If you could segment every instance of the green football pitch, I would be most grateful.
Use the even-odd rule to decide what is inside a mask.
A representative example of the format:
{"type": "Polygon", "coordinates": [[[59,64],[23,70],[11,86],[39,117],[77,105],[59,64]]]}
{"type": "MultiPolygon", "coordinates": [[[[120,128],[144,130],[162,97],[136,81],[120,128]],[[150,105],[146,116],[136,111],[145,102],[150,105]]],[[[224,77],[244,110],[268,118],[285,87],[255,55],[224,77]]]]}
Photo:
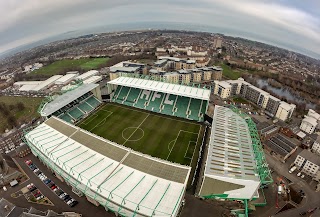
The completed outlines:
{"type": "Polygon", "coordinates": [[[186,120],[176,118],[153,113],[151,112],[117,104],[110,103],[104,105],[96,112],[92,114],[77,125],[82,128],[107,139],[130,148],[139,152],[163,159],[173,162],[191,166],[192,160],[196,156],[197,158],[203,132],[202,127],[200,124],[186,120]]]}

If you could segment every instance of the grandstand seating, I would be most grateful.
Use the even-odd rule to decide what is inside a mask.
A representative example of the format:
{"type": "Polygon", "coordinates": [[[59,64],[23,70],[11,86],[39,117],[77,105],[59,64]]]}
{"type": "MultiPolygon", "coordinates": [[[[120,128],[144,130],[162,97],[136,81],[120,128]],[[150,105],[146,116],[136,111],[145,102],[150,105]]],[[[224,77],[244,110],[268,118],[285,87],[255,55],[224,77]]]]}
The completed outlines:
{"type": "Polygon", "coordinates": [[[125,98],[130,90],[130,88],[128,87],[122,86],[124,87],[120,88],[119,94],[118,94],[116,99],[121,102],[125,100],[125,98]]]}
{"type": "Polygon", "coordinates": [[[172,100],[174,103],[172,105],[166,104],[162,104],[161,107],[161,112],[168,115],[173,115],[173,108],[176,101],[178,97],[179,96],[174,95],[170,95],[168,99],[168,100],[172,100]]]}
{"type": "Polygon", "coordinates": [[[93,96],[86,100],[87,103],[94,108],[98,107],[100,104],[101,102],[95,97],[93,96]]]}
{"type": "Polygon", "coordinates": [[[166,99],[174,103],[171,105],[164,102],[167,95],[165,93],[161,93],[157,92],[160,97],[154,97],[155,92],[151,92],[148,99],[145,97],[140,98],[143,90],[131,87],[122,86],[118,86],[115,91],[112,101],[117,103],[135,107],[152,111],[168,115],[180,117],[198,121],[203,121],[203,118],[206,111],[207,102],[203,100],[186,97],[174,95],[171,95],[166,99]]]}
{"type": "Polygon", "coordinates": [[[84,114],[81,110],[78,109],[78,107],[76,107],[69,112],[67,113],[72,116],[72,118],[76,121],[80,119],[84,114]]]}
{"type": "Polygon", "coordinates": [[[190,98],[185,97],[181,96],[178,96],[178,97],[175,107],[174,111],[174,115],[179,117],[186,118],[187,116],[186,112],[187,112],[188,107],[190,99],[190,98]]]}
{"type": "Polygon", "coordinates": [[[64,114],[59,117],[60,118],[67,122],[72,123],[73,123],[73,121],[72,117],[68,114],[64,114]]]}
{"type": "Polygon", "coordinates": [[[140,94],[142,90],[134,88],[131,88],[131,90],[124,103],[127,105],[132,106],[136,101],[140,94]]]}
{"type": "MultiPolygon", "coordinates": [[[[150,110],[156,112],[160,112],[160,106],[163,100],[166,95],[163,93],[157,93],[158,95],[162,95],[158,98],[155,98],[154,101],[150,100],[148,105],[146,107],[147,110],[150,110]]],[[[152,99],[155,93],[153,93],[149,99],[152,99]]]]}
{"type": "Polygon", "coordinates": [[[203,100],[197,99],[191,99],[191,100],[188,110],[188,114],[189,118],[193,119],[194,120],[198,120],[199,118],[199,112],[201,109],[201,101],[203,100]]]}
{"type": "Polygon", "coordinates": [[[95,107],[91,107],[88,103],[84,102],[82,103],[78,106],[79,110],[80,108],[82,112],[83,111],[87,113],[90,113],[94,108],[95,107]]]}

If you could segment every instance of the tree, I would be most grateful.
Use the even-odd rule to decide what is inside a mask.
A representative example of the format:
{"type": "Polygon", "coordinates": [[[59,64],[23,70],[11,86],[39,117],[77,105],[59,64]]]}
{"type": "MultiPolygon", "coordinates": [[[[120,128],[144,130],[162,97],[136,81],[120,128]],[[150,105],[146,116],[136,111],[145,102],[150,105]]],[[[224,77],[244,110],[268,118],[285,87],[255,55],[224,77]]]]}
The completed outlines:
{"type": "Polygon", "coordinates": [[[20,111],[25,109],[25,105],[21,102],[18,102],[16,105],[17,109],[20,111]]]}
{"type": "Polygon", "coordinates": [[[17,126],[17,121],[15,117],[16,116],[8,115],[7,117],[7,121],[10,126],[13,127],[17,126]]]}

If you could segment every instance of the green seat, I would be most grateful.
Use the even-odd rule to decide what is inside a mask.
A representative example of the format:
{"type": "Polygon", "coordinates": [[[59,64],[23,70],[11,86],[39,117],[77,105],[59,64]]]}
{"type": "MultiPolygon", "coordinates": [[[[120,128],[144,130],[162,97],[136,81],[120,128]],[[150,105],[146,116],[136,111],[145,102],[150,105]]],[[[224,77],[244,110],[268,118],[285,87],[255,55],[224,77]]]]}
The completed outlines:
{"type": "Polygon", "coordinates": [[[191,99],[191,102],[189,108],[189,117],[190,119],[198,121],[199,119],[199,115],[198,117],[201,107],[200,109],[201,103],[202,100],[198,99],[191,99]]]}
{"type": "Polygon", "coordinates": [[[72,116],[72,118],[75,120],[79,120],[84,114],[85,113],[81,112],[82,111],[78,109],[78,107],[77,107],[73,109],[68,113],[72,116]]]}
{"type": "Polygon", "coordinates": [[[187,116],[187,114],[186,114],[189,103],[190,98],[185,97],[181,96],[180,97],[179,95],[176,103],[176,107],[177,109],[174,115],[178,117],[186,118],[187,116]]]}

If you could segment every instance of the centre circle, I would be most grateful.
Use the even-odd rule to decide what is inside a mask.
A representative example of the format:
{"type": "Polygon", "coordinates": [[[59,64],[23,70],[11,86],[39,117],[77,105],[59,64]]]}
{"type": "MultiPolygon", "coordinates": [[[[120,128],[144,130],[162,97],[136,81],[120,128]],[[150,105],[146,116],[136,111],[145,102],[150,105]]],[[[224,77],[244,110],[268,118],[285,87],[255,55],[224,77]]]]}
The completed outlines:
{"type": "Polygon", "coordinates": [[[137,127],[129,127],[125,129],[122,132],[122,137],[127,141],[137,141],[141,139],[144,135],[144,131],[141,128],[137,127]]]}

